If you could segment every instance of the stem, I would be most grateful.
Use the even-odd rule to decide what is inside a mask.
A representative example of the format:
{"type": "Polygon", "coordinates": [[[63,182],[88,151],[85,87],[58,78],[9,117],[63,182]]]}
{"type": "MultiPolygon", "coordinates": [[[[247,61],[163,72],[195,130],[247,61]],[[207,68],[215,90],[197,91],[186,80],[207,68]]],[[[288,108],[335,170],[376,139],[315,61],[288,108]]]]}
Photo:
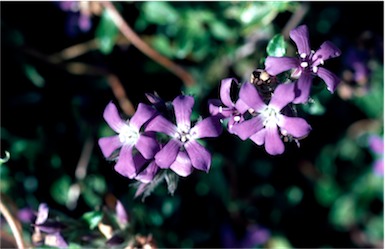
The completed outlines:
{"type": "Polygon", "coordinates": [[[21,233],[20,228],[17,224],[17,222],[8,209],[3,203],[4,202],[0,201],[0,211],[6,220],[13,234],[16,244],[19,249],[23,249],[25,248],[22,237],[21,233]]]}
{"type": "Polygon", "coordinates": [[[47,63],[52,64],[61,68],[73,74],[78,75],[90,75],[105,76],[111,88],[114,95],[118,101],[120,106],[125,114],[131,116],[135,113],[135,109],[132,103],[127,96],[124,88],[121,82],[117,76],[109,72],[103,68],[98,67],[89,65],[84,63],[77,62],[61,63],[62,58],[57,57],[47,56],[35,50],[31,49],[25,49],[26,53],[47,63]]]}
{"type": "Polygon", "coordinates": [[[107,1],[102,1],[101,3],[109,12],[113,21],[118,28],[127,39],[130,40],[133,45],[146,55],[169,70],[177,76],[183,81],[186,86],[191,86],[195,84],[193,77],[185,70],[181,67],[162,55],[152,48],[139,37],[130,27],[124,20],[120,14],[111,2],[107,1]]]}
{"type": "Polygon", "coordinates": [[[290,31],[296,27],[301,21],[308,11],[309,9],[309,4],[307,3],[302,3],[304,4],[300,4],[300,5],[295,12],[288,21],[283,29],[282,33],[286,40],[287,39],[288,39],[290,31]]]}

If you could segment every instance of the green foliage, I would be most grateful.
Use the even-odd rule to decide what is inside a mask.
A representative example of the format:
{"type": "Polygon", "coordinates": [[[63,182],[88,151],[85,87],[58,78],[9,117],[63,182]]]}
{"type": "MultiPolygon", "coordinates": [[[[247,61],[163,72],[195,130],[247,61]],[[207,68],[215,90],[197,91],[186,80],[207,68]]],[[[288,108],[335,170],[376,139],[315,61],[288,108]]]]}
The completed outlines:
{"type": "Polygon", "coordinates": [[[111,15],[108,11],[104,10],[102,15],[98,26],[95,32],[95,35],[98,40],[99,46],[99,48],[102,53],[107,54],[111,53],[115,45],[115,44],[118,34],[119,31],[112,19],[110,15],[111,15]]]}
{"type": "Polygon", "coordinates": [[[283,57],[286,53],[287,44],[286,43],[282,34],[277,34],[270,40],[267,46],[267,50],[266,48],[267,54],[269,56],[283,57]]]}
{"type": "MultiPolygon", "coordinates": [[[[316,78],[312,87],[311,100],[305,105],[296,105],[298,114],[303,114],[314,129],[310,135],[299,142],[299,148],[292,142],[285,143],[287,154],[272,157],[250,140],[243,141],[224,131],[220,139],[207,140],[201,144],[213,155],[209,173],[196,171],[186,179],[177,180],[175,174],[167,175],[168,184],[162,179],[149,187],[151,194],[144,199],[134,197],[137,185],[113,170],[114,162],[105,160],[97,143],[98,138],[116,135],[103,118],[103,109],[110,99],[121,105],[122,92],[113,89],[114,83],[97,70],[75,75],[69,69],[74,58],[57,63],[52,60],[68,47],[86,49],[85,53],[75,57],[80,69],[95,66],[118,77],[126,94],[135,107],[144,100],[144,92],[157,91],[170,100],[181,92],[194,95],[195,101],[193,120],[208,115],[207,100],[218,96],[220,79],[232,76],[243,82],[249,80],[252,70],[263,67],[266,56],[291,56],[294,52],[282,32],[295,13],[305,14],[301,22],[309,25],[311,39],[327,38],[343,45],[341,61],[335,60],[333,71],[340,77],[344,69],[344,50],[353,43],[343,40],[346,33],[338,33],[340,21],[363,22],[371,18],[351,18],[359,15],[342,15],[347,10],[337,3],[332,6],[328,3],[310,4],[289,1],[221,2],[184,2],[147,1],[113,3],[138,36],[153,49],[180,66],[192,75],[196,84],[187,87],[165,67],[145,56],[138,50],[116,44],[119,32],[108,11],[104,9],[98,14],[92,13],[92,30],[76,37],[65,34],[63,11],[44,22],[36,21],[54,11],[51,7],[44,10],[45,3],[29,10],[34,5],[20,5],[12,13],[10,5],[4,4],[1,24],[2,32],[3,79],[0,175],[0,188],[6,204],[14,213],[26,207],[36,208],[41,202],[48,202],[53,221],[65,224],[68,229],[61,231],[70,248],[118,248],[129,247],[148,248],[134,240],[151,233],[158,248],[226,247],[222,240],[231,238],[225,228],[229,225],[234,231],[234,236],[241,244],[251,225],[263,225],[271,233],[267,241],[254,246],[258,248],[337,247],[345,243],[350,247],[376,247],[383,242],[383,177],[373,172],[373,161],[383,156],[373,154],[364,140],[372,133],[383,134],[383,62],[373,55],[374,48],[361,47],[371,55],[367,92],[348,101],[338,98],[338,90],[332,95],[326,88],[324,82],[316,78]],[[128,223],[116,215],[116,198],[124,205],[128,213],[128,223]],[[363,245],[348,236],[340,236],[342,231],[346,234],[358,233],[367,239],[363,245]],[[89,135],[95,143],[88,155],[81,151],[89,135]],[[96,38],[99,48],[84,48],[84,41],[96,38]],[[86,168],[84,175],[79,177],[75,171],[79,164],[86,168]],[[111,237],[122,243],[117,246],[106,244],[111,237]],[[73,219],[59,212],[54,212],[56,207],[77,218],[73,219]],[[176,188],[176,182],[178,187],[172,196],[166,188],[176,188]],[[320,227],[328,236],[316,234],[320,227]],[[13,16],[26,16],[27,22],[13,16]],[[362,125],[362,121],[369,122],[375,125],[362,125]]],[[[31,222],[21,222],[26,244],[33,246],[31,222]]],[[[4,233],[10,233],[9,226],[4,222],[4,233]]],[[[287,80],[289,72],[279,76],[287,80]]],[[[79,12],[67,20],[79,17],[79,12]]],[[[360,16],[368,12],[360,9],[360,16]]],[[[79,30],[71,26],[68,30],[79,30]]]]}
{"type": "Polygon", "coordinates": [[[97,227],[99,223],[102,219],[104,214],[103,213],[102,211],[89,211],[91,212],[87,212],[82,215],[81,219],[85,221],[88,225],[91,230],[97,227]]]}

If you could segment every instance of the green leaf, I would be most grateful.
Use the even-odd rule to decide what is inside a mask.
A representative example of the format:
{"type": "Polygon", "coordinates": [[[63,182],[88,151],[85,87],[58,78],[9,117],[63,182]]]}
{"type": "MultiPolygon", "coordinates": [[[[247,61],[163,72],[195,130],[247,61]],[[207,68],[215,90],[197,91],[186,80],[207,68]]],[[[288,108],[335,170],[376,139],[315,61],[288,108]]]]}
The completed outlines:
{"type": "Polygon", "coordinates": [[[39,74],[35,67],[27,64],[24,66],[24,70],[26,75],[31,82],[36,86],[40,88],[44,86],[45,82],[44,78],[39,74]]]}
{"type": "Polygon", "coordinates": [[[64,205],[67,203],[69,190],[71,185],[71,180],[70,176],[66,175],[63,175],[63,176],[53,183],[50,190],[51,195],[56,202],[60,204],[64,205]]]}
{"type": "Polygon", "coordinates": [[[88,223],[90,229],[94,229],[99,223],[102,220],[103,216],[103,212],[101,211],[91,211],[83,214],[82,219],[88,223]]]}
{"type": "Polygon", "coordinates": [[[287,44],[286,43],[282,34],[277,34],[270,40],[267,46],[267,54],[270,56],[274,56],[281,57],[285,55],[286,53],[287,44]]]}
{"type": "Polygon", "coordinates": [[[233,31],[235,30],[230,29],[226,24],[221,21],[214,21],[209,23],[210,30],[213,36],[218,39],[221,40],[227,40],[235,38],[236,34],[237,33],[233,31]]]}
{"type": "Polygon", "coordinates": [[[118,29],[112,19],[108,11],[105,10],[101,16],[101,18],[98,27],[97,27],[95,35],[99,42],[99,48],[102,53],[107,54],[111,53],[115,44],[118,34],[118,29]]]}
{"type": "Polygon", "coordinates": [[[9,158],[10,160],[10,153],[7,151],[5,151],[5,157],[4,158],[0,158],[0,166],[5,163],[8,162],[9,158]]]}
{"type": "Polygon", "coordinates": [[[147,21],[158,25],[163,25],[175,23],[177,22],[179,18],[178,11],[170,4],[166,2],[162,1],[148,1],[150,2],[145,2],[142,7],[143,13],[147,21]]]}
{"type": "Polygon", "coordinates": [[[302,105],[303,110],[308,113],[312,115],[322,115],[325,113],[326,109],[322,104],[318,98],[316,97],[313,98],[313,99],[306,104],[302,105]]]}
{"type": "Polygon", "coordinates": [[[172,58],[174,54],[174,49],[171,45],[169,38],[167,36],[160,34],[156,36],[155,36],[153,40],[152,39],[152,44],[155,50],[156,50],[162,54],[170,58],[172,58]]]}
{"type": "Polygon", "coordinates": [[[339,195],[340,194],[340,190],[334,180],[331,178],[324,177],[316,182],[315,191],[316,198],[318,199],[319,203],[320,203],[325,206],[330,206],[339,195]]]}
{"type": "Polygon", "coordinates": [[[356,217],[355,210],[356,212],[356,205],[355,201],[353,197],[349,195],[344,195],[346,196],[342,196],[335,201],[331,209],[329,218],[331,222],[339,228],[342,229],[350,227],[351,225],[355,223],[356,217]]]}

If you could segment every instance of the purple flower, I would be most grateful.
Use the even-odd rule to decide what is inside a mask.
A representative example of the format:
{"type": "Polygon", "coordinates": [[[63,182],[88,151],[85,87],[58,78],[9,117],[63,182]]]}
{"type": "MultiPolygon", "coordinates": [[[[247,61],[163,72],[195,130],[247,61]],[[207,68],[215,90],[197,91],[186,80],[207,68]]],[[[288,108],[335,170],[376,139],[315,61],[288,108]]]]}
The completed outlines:
{"type": "Polygon", "coordinates": [[[146,163],[146,159],[152,159],[159,149],[159,145],[155,138],[155,134],[141,131],[142,126],[152,118],[157,112],[150,106],[140,103],[137,110],[130,120],[125,121],[121,118],[115,105],[111,101],[105,109],[103,116],[108,124],[119,135],[108,137],[100,138],[98,142],[102,152],[106,158],[110,157],[116,150],[120,149],[119,155],[115,166],[115,170],[122,175],[132,179],[136,176],[142,167],[146,163]]]}
{"type": "Polygon", "coordinates": [[[193,169],[194,168],[208,172],[211,162],[211,155],[197,140],[201,138],[210,137],[218,137],[223,129],[217,117],[209,117],[197,122],[192,128],[190,119],[194,102],[194,98],[190,96],[180,95],[174,99],[172,103],[174,110],[176,121],[176,125],[161,115],[156,116],[146,127],[146,131],[151,131],[160,132],[166,134],[171,138],[155,156],[155,161],[158,166],[164,169],[169,168],[179,175],[182,176],[187,176],[192,173],[193,169]]]}
{"type": "Polygon", "coordinates": [[[292,117],[282,114],[282,110],[295,99],[294,88],[294,84],[281,84],[276,88],[268,105],[264,103],[261,97],[253,85],[249,83],[245,83],[241,86],[239,97],[250,107],[249,111],[253,117],[240,123],[233,128],[234,133],[244,140],[249,138],[258,145],[264,145],[267,152],[272,155],[282,154],[284,151],[284,145],[281,139],[281,135],[285,136],[289,135],[295,138],[300,138],[308,135],[311,129],[310,125],[303,119],[298,117],[292,117]]]}
{"type": "Polygon", "coordinates": [[[59,2],[59,8],[64,11],[68,12],[66,28],[67,31],[70,36],[74,36],[76,35],[78,30],[82,31],[83,32],[87,32],[91,30],[92,26],[91,13],[89,9],[90,8],[89,3],[85,3],[78,1],[63,1],[59,2]]]}
{"type": "Polygon", "coordinates": [[[68,246],[67,242],[64,239],[61,234],[61,231],[66,227],[59,222],[55,220],[49,219],[49,208],[46,203],[41,203],[38,208],[38,211],[34,226],[35,226],[34,236],[32,236],[34,244],[38,245],[42,243],[48,246],[52,246],[62,248],[67,248],[68,246]],[[41,236],[42,231],[44,234],[44,236],[41,236]],[[43,241],[40,240],[43,239],[43,241]]]}
{"type": "Polygon", "coordinates": [[[224,224],[222,227],[221,232],[222,243],[224,248],[254,248],[259,245],[262,245],[267,242],[270,236],[270,232],[266,229],[253,224],[247,226],[246,230],[241,238],[237,238],[237,237],[232,227],[228,224],[224,224]]]}
{"type": "Polygon", "coordinates": [[[295,43],[298,49],[298,58],[288,57],[277,57],[267,56],[265,63],[266,71],[270,74],[275,76],[290,69],[295,69],[292,74],[292,77],[297,78],[296,87],[296,97],[293,102],[294,104],[305,103],[308,99],[310,92],[313,77],[318,76],[323,79],[327,86],[327,88],[330,92],[334,92],[340,80],[335,74],[320,66],[322,66],[326,60],[339,56],[341,52],[334,44],[329,41],[324,42],[317,51],[313,52],[310,48],[309,35],[307,25],[302,25],[291,31],[290,36],[295,43]]]}
{"type": "Polygon", "coordinates": [[[230,94],[231,88],[234,83],[238,86],[239,84],[236,79],[232,78],[226,78],[221,81],[220,92],[220,100],[214,99],[208,101],[209,105],[209,110],[211,115],[216,116],[224,120],[228,121],[227,127],[229,132],[232,133],[232,128],[237,124],[244,121],[243,113],[247,111],[247,107],[242,100],[238,99],[234,104],[230,94]]]}
{"type": "Polygon", "coordinates": [[[373,169],[376,175],[383,176],[384,174],[384,141],[382,137],[375,135],[373,135],[369,137],[369,146],[373,153],[375,154],[376,158],[373,164],[373,169]]]}

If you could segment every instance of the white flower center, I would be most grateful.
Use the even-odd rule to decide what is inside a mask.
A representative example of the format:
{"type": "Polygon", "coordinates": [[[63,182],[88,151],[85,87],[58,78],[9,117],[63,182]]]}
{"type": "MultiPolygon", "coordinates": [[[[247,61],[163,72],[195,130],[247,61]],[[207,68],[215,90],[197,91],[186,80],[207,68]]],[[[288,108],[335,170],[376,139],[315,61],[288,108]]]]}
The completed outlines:
{"type": "Polygon", "coordinates": [[[123,127],[119,134],[119,139],[122,144],[135,144],[137,141],[139,137],[139,132],[134,129],[128,125],[127,125],[123,127]]]}
{"type": "Polygon", "coordinates": [[[186,142],[192,139],[194,134],[192,134],[190,133],[191,129],[186,126],[180,127],[178,125],[178,129],[175,135],[173,136],[178,139],[183,143],[187,143],[186,142]]]}
{"type": "Polygon", "coordinates": [[[238,116],[234,116],[233,118],[235,122],[237,122],[241,120],[241,117],[237,115],[238,116]]]}
{"type": "Polygon", "coordinates": [[[276,125],[278,122],[278,120],[280,113],[276,108],[270,107],[268,106],[260,113],[263,120],[263,125],[266,127],[273,125],[276,125]]]}
{"type": "Polygon", "coordinates": [[[299,65],[303,68],[309,67],[307,66],[309,65],[308,62],[303,62],[299,65]]]}

